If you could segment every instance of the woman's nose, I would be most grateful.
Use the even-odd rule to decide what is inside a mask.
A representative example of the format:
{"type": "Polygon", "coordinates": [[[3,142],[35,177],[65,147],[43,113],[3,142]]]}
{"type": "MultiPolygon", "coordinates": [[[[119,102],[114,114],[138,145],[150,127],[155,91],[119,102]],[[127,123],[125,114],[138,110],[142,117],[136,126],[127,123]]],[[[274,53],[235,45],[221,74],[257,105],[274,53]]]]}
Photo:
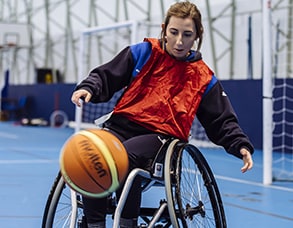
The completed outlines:
{"type": "Polygon", "coordinates": [[[177,43],[178,45],[182,45],[183,44],[182,37],[180,34],[177,39],[177,43]]]}

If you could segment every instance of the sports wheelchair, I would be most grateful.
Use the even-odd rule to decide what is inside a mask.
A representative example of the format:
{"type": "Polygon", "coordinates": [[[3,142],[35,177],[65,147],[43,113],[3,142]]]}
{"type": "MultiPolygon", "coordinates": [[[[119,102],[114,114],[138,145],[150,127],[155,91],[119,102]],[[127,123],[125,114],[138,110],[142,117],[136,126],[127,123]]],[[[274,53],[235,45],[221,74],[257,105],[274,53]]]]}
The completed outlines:
{"type": "MultiPolygon", "coordinates": [[[[172,139],[167,141],[158,153],[149,170],[137,169],[132,170],[127,178],[119,200],[116,199],[115,194],[108,197],[107,220],[108,227],[119,227],[119,220],[129,191],[132,183],[137,175],[143,176],[142,186],[143,194],[152,188],[160,186],[165,189],[165,197],[160,199],[156,208],[141,206],[139,221],[139,227],[151,227],[160,228],[167,227],[182,228],[210,227],[223,228],[227,227],[225,215],[221,197],[214,175],[206,160],[198,148],[191,144],[182,142],[177,139],[172,139]]],[[[76,228],[86,227],[84,221],[82,196],[67,187],[59,171],[48,197],[43,216],[42,228],[54,228],[65,227],[76,228]]]]}

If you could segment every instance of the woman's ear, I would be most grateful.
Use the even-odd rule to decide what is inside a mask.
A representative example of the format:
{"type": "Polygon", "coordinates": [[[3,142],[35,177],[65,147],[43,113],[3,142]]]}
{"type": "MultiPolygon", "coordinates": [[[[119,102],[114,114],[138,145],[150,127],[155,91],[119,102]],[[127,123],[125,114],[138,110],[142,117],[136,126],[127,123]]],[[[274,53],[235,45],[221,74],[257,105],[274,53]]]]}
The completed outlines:
{"type": "Polygon", "coordinates": [[[162,32],[161,33],[162,37],[160,37],[166,41],[166,27],[165,23],[162,23],[161,26],[162,32]]]}
{"type": "MultiPolygon", "coordinates": [[[[166,36],[166,27],[165,23],[162,23],[161,27],[162,31],[162,34],[165,36],[166,36]]],[[[165,38],[165,37],[164,37],[164,38],[165,38]]]]}

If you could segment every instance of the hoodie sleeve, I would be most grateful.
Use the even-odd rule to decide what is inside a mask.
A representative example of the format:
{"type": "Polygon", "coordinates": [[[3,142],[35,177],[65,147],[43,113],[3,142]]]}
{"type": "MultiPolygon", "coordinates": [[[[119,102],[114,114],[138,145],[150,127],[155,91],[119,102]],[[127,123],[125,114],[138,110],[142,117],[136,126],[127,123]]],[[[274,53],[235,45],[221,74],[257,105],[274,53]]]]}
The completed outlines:
{"type": "Polygon", "coordinates": [[[224,147],[227,152],[237,157],[242,159],[242,155],[240,153],[240,149],[245,146],[252,154],[254,150],[253,146],[247,136],[243,131],[239,125],[237,117],[228,97],[219,81],[217,81],[209,91],[205,95],[202,100],[197,113],[197,117],[200,122],[205,129],[208,137],[212,142],[216,144],[224,147]]]}
{"type": "Polygon", "coordinates": [[[82,89],[89,91],[93,95],[90,101],[94,103],[103,102],[110,100],[114,93],[120,90],[129,84],[131,80],[133,68],[134,68],[133,60],[130,47],[126,47],[116,56],[112,60],[107,63],[95,68],[89,72],[88,76],[78,84],[75,90],[82,89]]]}

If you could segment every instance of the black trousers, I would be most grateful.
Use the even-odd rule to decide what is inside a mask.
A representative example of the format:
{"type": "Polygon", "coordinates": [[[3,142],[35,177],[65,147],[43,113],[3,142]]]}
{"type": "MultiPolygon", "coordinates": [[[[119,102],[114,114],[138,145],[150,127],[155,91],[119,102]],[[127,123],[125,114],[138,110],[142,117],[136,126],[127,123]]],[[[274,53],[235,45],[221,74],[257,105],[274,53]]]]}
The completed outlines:
{"type": "MultiPolygon", "coordinates": [[[[168,138],[165,136],[157,133],[135,134],[132,132],[123,131],[119,131],[116,126],[112,128],[112,126],[108,126],[111,132],[115,134],[123,143],[127,151],[129,159],[129,172],[135,168],[145,168],[149,165],[151,160],[154,159],[157,153],[163,144],[162,140],[168,138]]],[[[84,211],[88,223],[92,223],[105,220],[107,203],[107,198],[91,198],[83,197],[84,211]]],[[[120,217],[127,219],[133,218],[137,218],[139,214],[140,207],[141,201],[141,178],[137,177],[135,180],[130,191],[123,211],[120,217]]],[[[122,184],[116,194],[119,198],[123,186],[122,184]]]]}

